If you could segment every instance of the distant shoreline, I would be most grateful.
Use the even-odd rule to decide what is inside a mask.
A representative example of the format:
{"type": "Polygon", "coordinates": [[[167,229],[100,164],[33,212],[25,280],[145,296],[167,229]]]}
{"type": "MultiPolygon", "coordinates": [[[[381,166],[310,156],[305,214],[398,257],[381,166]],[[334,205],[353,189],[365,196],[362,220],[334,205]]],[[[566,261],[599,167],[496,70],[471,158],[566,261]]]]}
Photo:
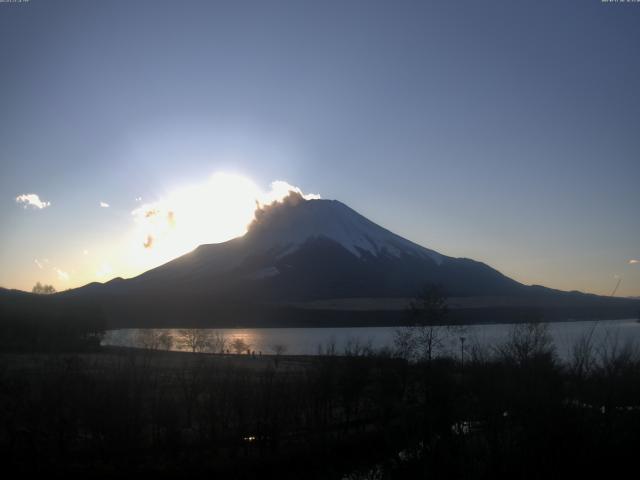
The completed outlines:
{"type": "MultiPolygon", "coordinates": [[[[185,312],[178,310],[127,312],[110,311],[107,316],[107,329],[136,328],[326,328],[389,327],[408,326],[416,323],[406,311],[372,310],[327,310],[286,307],[272,308],[246,307],[237,309],[233,308],[208,312],[185,312]]],[[[509,307],[462,308],[450,308],[447,319],[442,325],[479,325],[529,323],[533,321],[546,323],[574,321],[600,321],[634,319],[638,314],[636,306],[630,307],[616,307],[570,306],[549,308],[509,307]]]]}
{"type": "MultiPolygon", "coordinates": [[[[286,326],[288,327],[270,325],[260,326],[239,325],[229,326],[219,326],[207,327],[209,326],[191,327],[180,326],[174,327],[132,327],[110,328],[106,331],[126,330],[131,329],[194,329],[201,328],[213,330],[220,329],[231,329],[235,330],[252,329],[324,329],[329,328],[333,329],[374,328],[398,328],[416,326],[407,324],[405,325],[347,325],[325,326],[286,326]]],[[[533,323],[567,323],[588,322],[596,322],[629,321],[640,322],[640,320],[633,318],[571,318],[569,319],[562,319],[534,321],[533,323]]],[[[499,322],[486,321],[471,323],[462,323],[446,322],[432,325],[438,327],[457,326],[478,326],[501,325],[511,325],[531,323],[533,322],[524,320],[517,322],[511,322],[507,321],[499,322]]]]}

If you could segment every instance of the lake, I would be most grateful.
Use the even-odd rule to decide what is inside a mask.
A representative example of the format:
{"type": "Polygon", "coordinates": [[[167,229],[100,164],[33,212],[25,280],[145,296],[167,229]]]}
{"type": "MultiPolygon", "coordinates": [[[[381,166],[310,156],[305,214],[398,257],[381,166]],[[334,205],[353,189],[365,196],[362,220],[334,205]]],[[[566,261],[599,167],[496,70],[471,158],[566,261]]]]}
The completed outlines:
{"type": "MultiPolygon", "coordinates": [[[[337,354],[342,354],[347,347],[356,345],[373,347],[373,349],[392,348],[396,327],[355,327],[351,328],[239,328],[209,329],[212,334],[223,335],[228,346],[234,339],[242,339],[257,354],[272,354],[276,345],[284,346],[286,355],[315,355],[333,345],[337,354]]],[[[621,345],[631,341],[640,346],[640,324],[634,319],[625,320],[559,322],[548,324],[559,356],[564,359],[569,357],[573,343],[592,332],[594,343],[597,347],[605,342],[610,345],[616,342],[621,345]]],[[[514,324],[486,324],[465,326],[463,332],[444,332],[445,341],[440,353],[453,353],[457,355],[460,350],[460,336],[465,336],[465,350],[474,345],[486,347],[494,347],[507,340],[514,324]]],[[[143,347],[142,333],[149,330],[133,329],[108,330],[101,344],[108,346],[143,347]]],[[[174,338],[172,350],[187,350],[179,341],[185,333],[185,329],[150,329],[156,333],[168,333],[174,338]]]]}

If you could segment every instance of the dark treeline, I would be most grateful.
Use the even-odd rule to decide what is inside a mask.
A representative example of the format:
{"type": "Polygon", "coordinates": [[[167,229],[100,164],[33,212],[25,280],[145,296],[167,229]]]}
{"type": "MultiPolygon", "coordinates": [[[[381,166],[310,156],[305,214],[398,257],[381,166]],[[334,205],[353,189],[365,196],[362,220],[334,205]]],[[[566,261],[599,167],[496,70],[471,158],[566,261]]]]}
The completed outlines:
{"type": "Polygon", "coordinates": [[[599,475],[610,478],[620,469],[634,467],[640,436],[640,358],[635,348],[612,339],[595,346],[587,336],[576,345],[570,362],[559,363],[544,326],[533,324],[515,328],[508,342],[486,351],[473,346],[447,357],[425,357],[423,338],[438,338],[430,327],[415,332],[417,341],[402,351],[374,352],[354,341],[339,357],[329,345],[316,357],[225,355],[116,349],[74,354],[4,354],[0,361],[0,446],[3,468],[23,471],[115,474],[120,471],[180,474],[210,473],[231,478],[557,478],[599,475]]]}
{"type": "Polygon", "coordinates": [[[106,323],[101,310],[94,304],[79,300],[68,301],[52,295],[21,293],[0,291],[0,351],[29,352],[39,352],[84,351],[97,349],[104,334],[106,323]]]}

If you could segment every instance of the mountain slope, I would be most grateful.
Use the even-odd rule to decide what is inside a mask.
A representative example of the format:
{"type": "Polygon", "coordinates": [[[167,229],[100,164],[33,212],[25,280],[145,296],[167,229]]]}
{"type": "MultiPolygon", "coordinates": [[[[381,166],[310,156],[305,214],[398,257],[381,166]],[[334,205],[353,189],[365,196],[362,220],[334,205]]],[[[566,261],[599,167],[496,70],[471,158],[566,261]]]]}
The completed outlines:
{"type": "Polygon", "coordinates": [[[451,295],[508,295],[520,293],[524,287],[484,264],[471,260],[448,257],[409,241],[375,224],[340,202],[327,200],[305,200],[293,194],[283,202],[258,210],[256,218],[245,235],[221,244],[202,245],[192,252],[130,280],[112,282],[106,287],[112,290],[141,292],[169,288],[174,291],[205,292],[239,300],[247,300],[247,293],[263,301],[296,300],[341,297],[381,296],[392,297],[412,296],[425,283],[442,283],[451,295]]]}
{"type": "Polygon", "coordinates": [[[131,279],[115,279],[105,284],[92,284],[62,294],[90,298],[104,305],[112,318],[193,318],[205,319],[221,315],[239,322],[249,314],[261,319],[266,309],[283,308],[288,305],[331,299],[368,298],[410,298],[425,284],[441,284],[451,297],[536,298],[523,302],[538,305],[550,303],[584,302],[585,297],[598,297],[522,285],[483,263],[469,259],[449,257],[411,242],[375,224],[340,202],[332,200],[306,200],[293,192],[286,200],[257,210],[255,219],[245,235],[220,244],[203,245],[189,253],[131,279]]]}

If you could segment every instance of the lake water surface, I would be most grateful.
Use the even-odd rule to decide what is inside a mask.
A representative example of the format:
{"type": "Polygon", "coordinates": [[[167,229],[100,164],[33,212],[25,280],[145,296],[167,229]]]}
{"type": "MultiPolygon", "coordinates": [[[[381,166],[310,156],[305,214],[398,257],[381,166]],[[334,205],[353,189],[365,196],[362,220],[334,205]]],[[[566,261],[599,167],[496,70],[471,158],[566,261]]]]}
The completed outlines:
{"type": "MultiPolygon", "coordinates": [[[[356,327],[354,328],[286,328],[210,329],[212,334],[217,333],[223,335],[228,346],[235,338],[241,338],[249,347],[252,352],[268,354],[273,353],[276,345],[284,346],[288,355],[314,355],[319,353],[319,348],[324,350],[333,345],[337,354],[342,354],[348,346],[356,344],[369,346],[374,349],[393,348],[394,333],[397,327],[356,327]]],[[[561,322],[548,324],[558,355],[565,359],[569,357],[573,345],[582,337],[591,333],[596,348],[605,342],[610,346],[616,341],[620,346],[630,341],[640,346],[640,323],[634,319],[622,320],[561,322]]],[[[492,348],[507,340],[514,324],[488,324],[482,325],[465,326],[463,332],[445,332],[445,339],[442,352],[460,352],[460,336],[465,336],[465,350],[474,345],[492,348]]],[[[143,347],[142,334],[145,330],[135,329],[109,330],[103,340],[102,345],[136,347],[143,347]]],[[[184,329],[152,329],[157,333],[168,332],[174,339],[172,350],[187,350],[180,340],[184,333],[184,329]]]]}

